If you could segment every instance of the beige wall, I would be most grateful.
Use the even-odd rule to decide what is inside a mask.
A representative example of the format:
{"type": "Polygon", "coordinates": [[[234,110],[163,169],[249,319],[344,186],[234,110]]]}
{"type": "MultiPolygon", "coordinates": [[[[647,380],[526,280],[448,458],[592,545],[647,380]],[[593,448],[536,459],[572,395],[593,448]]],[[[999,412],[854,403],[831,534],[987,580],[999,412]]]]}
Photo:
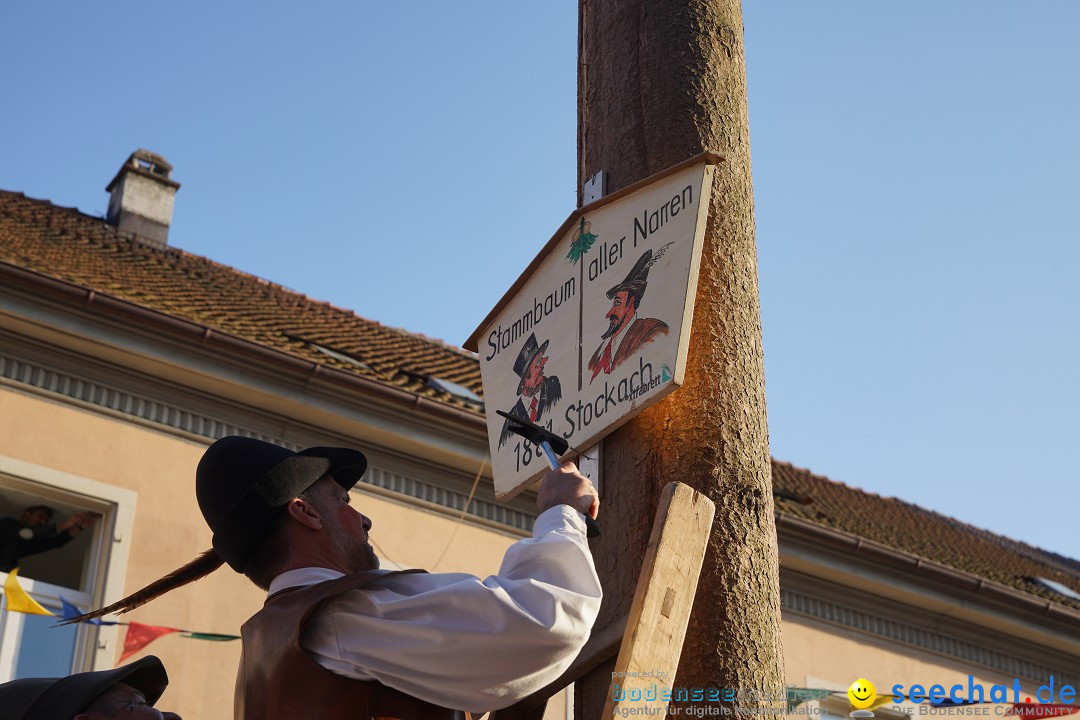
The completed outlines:
{"type": "MultiPolygon", "coordinates": [[[[137,496],[130,548],[122,589],[125,595],[183,564],[210,546],[210,535],[201,518],[193,493],[194,469],[207,443],[14,388],[0,385],[0,455],[133,491],[137,496]]],[[[894,685],[966,684],[969,673],[985,686],[1010,683],[1013,678],[968,668],[955,661],[789,613],[783,623],[786,678],[790,685],[843,688],[861,676],[873,681],[882,695],[894,685]]],[[[512,535],[468,522],[460,523],[447,514],[420,508],[406,500],[360,486],[354,493],[354,504],[374,521],[372,537],[383,556],[405,567],[420,567],[435,571],[462,571],[484,576],[497,571],[504,550],[516,539],[512,535]]],[[[213,643],[165,635],[143,652],[161,656],[173,682],[159,706],[199,720],[229,720],[239,643],[213,643]]],[[[207,632],[237,634],[241,623],[260,606],[263,595],[244,578],[224,569],[201,582],[165,596],[129,614],[129,620],[207,632]]],[[[548,718],[561,718],[564,700],[560,695],[550,703],[548,718]]],[[[110,657],[118,657],[122,631],[113,637],[110,657]]],[[[1033,693],[1036,687],[1024,685],[1025,692],[1033,693]]]]}
{"type": "MultiPolygon", "coordinates": [[[[203,521],[194,496],[194,470],[206,444],[13,388],[0,387],[0,455],[135,491],[138,495],[123,593],[129,593],[180,566],[210,547],[210,533],[203,521]]],[[[372,538],[389,557],[404,566],[469,572],[483,576],[497,571],[504,550],[516,539],[511,535],[468,523],[457,524],[454,518],[375,494],[361,487],[354,495],[354,504],[374,520],[372,538]],[[453,535],[453,541],[438,567],[432,567],[453,535]]],[[[219,643],[191,640],[172,635],[155,640],[145,652],[160,656],[170,673],[171,686],[158,706],[198,720],[226,720],[231,717],[232,692],[240,651],[239,642],[219,643]]],[[[241,623],[261,605],[262,594],[244,578],[224,568],[196,584],[180,589],[128,614],[125,619],[198,631],[237,634],[241,623]]],[[[116,658],[122,632],[112,646],[116,658]]]]}
{"type": "MultiPolygon", "coordinates": [[[[907,692],[917,683],[927,689],[933,685],[942,685],[947,692],[955,683],[964,685],[963,697],[967,696],[968,675],[974,675],[974,682],[982,684],[988,696],[991,684],[1011,685],[1014,678],[970,666],[909,647],[889,643],[834,626],[795,616],[785,615],[783,622],[783,638],[786,683],[793,686],[833,689],[828,683],[836,683],[836,689],[845,689],[857,679],[864,678],[875,684],[879,696],[889,694],[893,685],[902,684],[907,692]]],[[[1021,683],[1022,691],[1034,695],[1037,684],[1021,683]]]]}

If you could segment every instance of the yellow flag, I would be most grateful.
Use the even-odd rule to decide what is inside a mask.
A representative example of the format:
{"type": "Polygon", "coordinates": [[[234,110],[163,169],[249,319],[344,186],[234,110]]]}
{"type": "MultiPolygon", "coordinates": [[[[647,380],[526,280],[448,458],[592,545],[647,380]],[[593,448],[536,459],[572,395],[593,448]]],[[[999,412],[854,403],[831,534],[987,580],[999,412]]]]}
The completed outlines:
{"type": "Polygon", "coordinates": [[[3,588],[7,599],[7,607],[9,611],[31,614],[55,616],[55,614],[44,608],[26,593],[17,582],[17,567],[9,572],[3,588]]]}

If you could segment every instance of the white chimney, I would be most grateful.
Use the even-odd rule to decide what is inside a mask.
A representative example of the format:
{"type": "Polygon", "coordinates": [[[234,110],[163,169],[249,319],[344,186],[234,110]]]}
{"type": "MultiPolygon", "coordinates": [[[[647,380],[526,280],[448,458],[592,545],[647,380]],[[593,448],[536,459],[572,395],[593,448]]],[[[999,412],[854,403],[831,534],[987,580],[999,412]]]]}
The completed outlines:
{"type": "Polygon", "coordinates": [[[169,178],[172,166],[161,156],[143,149],[138,149],[129,156],[105,190],[111,193],[106,221],[122,230],[133,234],[146,243],[160,247],[166,246],[176,192],[181,185],[169,178]]]}

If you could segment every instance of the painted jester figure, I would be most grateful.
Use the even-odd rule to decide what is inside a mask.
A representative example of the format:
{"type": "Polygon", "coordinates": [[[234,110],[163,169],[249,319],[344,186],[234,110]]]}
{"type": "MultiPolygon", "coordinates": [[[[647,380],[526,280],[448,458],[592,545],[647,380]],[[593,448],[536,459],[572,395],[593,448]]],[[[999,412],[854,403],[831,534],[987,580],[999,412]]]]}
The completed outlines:
{"type": "MultiPolygon", "coordinates": [[[[538,345],[535,334],[530,334],[514,363],[513,369],[520,379],[517,391],[518,398],[514,406],[509,410],[509,414],[541,425],[548,410],[562,398],[561,384],[558,377],[545,375],[544,368],[549,359],[546,353],[550,340],[545,340],[542,345],[538,345]]],[[[511,434],[508,421],[504,424],[500,434],[499,447],[503,445],[511,434]]]]}
{"type": "Polygon", "coordinates": [[[650,267],[659,260],[670,243],[659,249],[655,257],[650,249],[643,253],[624,280],[607,291],[606,296],[612,300],[612,305],[606,316],[609,321],[609,327],[602,336],[600,344],[589,360],[588,367],[592,372],[590,382],[602,372],[608,375],[644,345],[669,332],[669,326],[661,320],[655,318],[637,317],[637,312],[647,287],[647,280],[650,267]]]}

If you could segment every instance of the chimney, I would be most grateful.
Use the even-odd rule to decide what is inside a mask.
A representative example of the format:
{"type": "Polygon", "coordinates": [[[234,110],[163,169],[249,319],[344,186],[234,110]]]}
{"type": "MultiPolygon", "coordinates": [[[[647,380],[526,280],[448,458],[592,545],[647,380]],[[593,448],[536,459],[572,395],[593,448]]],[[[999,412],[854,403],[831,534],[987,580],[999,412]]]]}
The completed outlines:
{"type": "Polygon", "coordinates": [[[105,190],[111,193],[106,221],[122,230],[137,236],[139,240],[157,247],[165,247],[172,214],[175,195],[180,184],[170,179],[172,166],[161,156],[143,149],[138,149],[129,156],[105,190]]]}

